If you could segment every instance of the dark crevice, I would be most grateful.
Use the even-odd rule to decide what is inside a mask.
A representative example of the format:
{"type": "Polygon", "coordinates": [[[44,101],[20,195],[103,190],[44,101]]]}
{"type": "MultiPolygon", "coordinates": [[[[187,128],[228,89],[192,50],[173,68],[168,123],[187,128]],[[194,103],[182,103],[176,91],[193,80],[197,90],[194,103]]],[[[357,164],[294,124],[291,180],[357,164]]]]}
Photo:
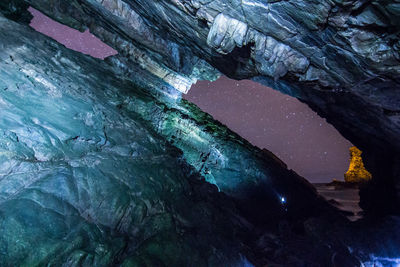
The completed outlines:
{"type": "Polygon", "coordinates": [[[235,47],[229,54],[225,55],[215,54],[212,58],[212,64],[228,77],[238,79],[245,79],[250,78],[256,75],[256,69],[254,64],[254,60],[251,56],[252,51],[255,45],[254,43],[249,43],[241,47],[235,47]],[[226,64],[227,60],[231,64],[226,64]]]}
{"type": "Polygon", "coordinates": [[[384,114],[388,116],[400,116],[400,110],[395,110],[383,109],[384,114]]]}
{"type": "Polygon", "coordinates": [[[203,28],[204,29],[208,29],[208,21],[206,19],[200,18],[202,19],[198,19],[198,23],[199,27],[203,28]]]}
{"type": "Polygon", "coordinates": [[[370,6],[371,0],[362,0],[364,1],[359,1],[360,5],[358,8],[352,10],[351,15],[351,16],[355,16],[353,17],[360,15],[366,8],[370,6]]]}
{"type": "Polygon", "coordinates": [[[29,7],[30,6],[24,2],[26,1],[20,0],[10,0],[6,1],[2,0],[4,1],[0,1],[0,12],[3,13],[5,17],[14,21],[21,23],[28,24],[32,19],[33,18],[31,14],[27,11],[29,7]]]}

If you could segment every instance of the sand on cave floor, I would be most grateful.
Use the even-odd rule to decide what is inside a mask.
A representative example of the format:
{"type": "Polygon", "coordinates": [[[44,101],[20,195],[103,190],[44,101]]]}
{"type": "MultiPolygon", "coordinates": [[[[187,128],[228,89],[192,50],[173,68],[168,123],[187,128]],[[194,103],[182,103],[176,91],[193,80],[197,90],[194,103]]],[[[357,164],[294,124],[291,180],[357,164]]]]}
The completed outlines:
{"type": "Polygon", "coordinates": [[[359,191],[358,187],[342,187],[324,183],[317,183],[313,184],[317,190],[319,194],[332,204],[334,206],[345,212],[348,219],[352,221],[355,221],[362,218],[362,210],[359,205],[359,191]]]}

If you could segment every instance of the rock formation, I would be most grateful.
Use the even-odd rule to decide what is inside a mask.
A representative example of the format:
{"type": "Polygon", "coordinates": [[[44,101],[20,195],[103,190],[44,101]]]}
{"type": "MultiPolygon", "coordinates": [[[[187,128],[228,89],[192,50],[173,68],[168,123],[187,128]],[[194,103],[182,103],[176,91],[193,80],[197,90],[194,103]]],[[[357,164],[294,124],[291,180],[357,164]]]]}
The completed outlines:
{"type": "MultiPolygon", "coordinates": [[[[296,248],[277,236],[276,226],[288,220],[300,220],[336,212],[316,195],[315,190],[300,177],[220,124],[191,104],[180,98],[180,92],[151,73],[133,65],[128,69],[123,57],[114,57],[105,62],[69,50],[29,28],[10,21],[0,15],[0,131],[0,262],[5,265],[86,265],[107,266],[113,264],[160,266],[201,266],[240,265],[249,260],[254,263],[285,262],[288,255],[302,261],[312,262],[312,257],[295,252],[296,248]],[[282,250],[273,257],[266,257],[260,252],[271,245],[282,250]],[[265,235],[261,243],[257,245],[258,233],[265,235]],[[280,202],[283,195],[288,200],[284,203],[280,202]]],[[[335,251],[323,249],[321,253],[329,255],[335,251]]]]}
{"type": "Polygon", "coordinates": [[[221,266],[272,265],[295,266],[355,266],[381,258],[388,262],[399,255],[398,217],[380,220],[374,227],[362,224],[354,228],[333,208],[317,195],[313,187],[278,160],[250,144],[180,97],[196,79],[215,79],[222,73],[234,78],[251,78],[297,97],[322,114],[367,155],[366,163],[378,185],[364,191],[364,199],[378,191],[379,202],[365,202],[368,208],[381,207],[397,198],[395,194],[382,193],[383,184],[395,192],[396,154],[399,150],[398,89],[398,4],[387,1],[269,1],[174,1],[107,0],[101,1],[7,0],[0,4],[0,39],[0,261],[5,265],[31,265],[221,266]],[[64,24],[81,30],[88,29],[120,53],[103,62],[71,51],[29,28],[29,4],[64,24]]]}
{"type": "Polygon", "coordinates": [[[366,182],[372,179],[372,175],[365,169],[364,164],[361,155],[362,153],[363,152],[356,147],[354,146],[349,149],[350,153],[350,163],[348,171],[344,174],[345,182],[350,183],[357,183],[366,182]]]}
{"type": "Polygon", "coordinates": [[[196,79],[214,79],[221,73],[236,79],[250,78],[298,98],[307,104],[330,122],[349,140],[364,151],[364,157],[367,167],[372,173],[376,184],[365,191],[361,200],[365,209],[372,211],[385,209],[389,203],[400,203],[395,189],[399,182],[400,120],[400,97],[399,90],[400,78],[399,49],[400,3],[385,0],[363,1],[358,0],[346,1],[333,0],[313,1],[274,1],[248,0],[244,1],[172,0],[151,1],[143,0],[66,1],[56,0],[7,0],[0,5],[7,6],[6,16],[20,18],[26,5],[31,5],[60,22],[81,30],[88,28],[103,41],[114,48],[122,55],[183,92],[187,91],[196,79]],[[374,203],[375,195],[382,195],[382,203],[374,203]]]}

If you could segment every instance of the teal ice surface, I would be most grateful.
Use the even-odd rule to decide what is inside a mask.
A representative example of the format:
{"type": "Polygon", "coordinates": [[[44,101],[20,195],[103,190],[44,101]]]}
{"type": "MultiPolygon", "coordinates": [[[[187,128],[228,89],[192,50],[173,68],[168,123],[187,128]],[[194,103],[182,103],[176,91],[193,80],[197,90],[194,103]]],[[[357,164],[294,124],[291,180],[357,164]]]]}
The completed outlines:
{"type": "Polygon", "coordinates": [[[4,266],[67,265],[100,266],[123,263],[134,266],[174,265],[199,266],[224,262],[242,262],[238,247],[233,242],[233,233],[226,232],[234,228],[227,212],[222,212],[214,202],[218,194],[216,188],[202,181],[192,168],[182,160],[182,153],[156,132],[141,115],[118,105],[129,99],[135,99],[139,104],[135,86],[127,80],[119,80],[105,69],[106,63],[68,50],[28,28],[9,21],[0,16],[0,252],[0,260],[4,266]]]}
{"type": "MultiPolygon", "coordinates": [[[[74,265],[179,266],[247,266],[247,245],[254,246],[257,235],[252,225],[252,219],[260,225],[276,225],[282,217],[300,220],[329,207],[317,195],[311,186],[269,153],[255,147],[189,102],[181,99],[180,92],[122,56],[115,56],[103,61],[71,51],[28,27],[10,21],[0,16],[0,260],[5,266],[24,265],[74,265]]],[[[287,249],[285,243],[278,243],[289,254],[293,254],[298,248],[287,249]]],[[[271,234],[272,244],[278,240],[271,234]]]]}

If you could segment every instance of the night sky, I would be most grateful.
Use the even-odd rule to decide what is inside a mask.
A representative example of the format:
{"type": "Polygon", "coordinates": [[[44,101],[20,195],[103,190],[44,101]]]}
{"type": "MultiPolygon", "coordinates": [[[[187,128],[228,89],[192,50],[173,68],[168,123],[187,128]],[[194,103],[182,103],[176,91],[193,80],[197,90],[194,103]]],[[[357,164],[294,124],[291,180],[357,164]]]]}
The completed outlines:
{"type": "MultiPolygon", "coordinates": [[[[304,104],[293,98],[251,81],[236,81],[223,77],[215,82],[200,81],[193,87],[185,98],[196,104],[204,111],[210,114],[216,119],[223,123],[256,146],[270,150],[288,164],[288,167],[294,170],[312,182],[330,182],[333,178],[342,179],[349,163],[349,155],[348,148],[352,145],[346,140],[330,125],[304,104]]],[[[111,55],[116,54],[115,50],[103,43],[88,31],[82,33],[53,21],[34,9],[29,9],[34,16],[31,25],[35,29],[55,39],[71,49],[103,59],[111,55]]]]}
{"type": "Polygon", "coordinates": [[[108,46],[88,31],[88,30],[83,33],[69,27],[56,22],[44,15],[40,12],[32,8],[28,8],[34,17],[30,24],[34,29],[47,35],[51,37],[64,45],[69,48],[83,53],[88,54],[94,57],[102,59],[112,55],[117,54],[117,51],[108,46]]]}
{"type": "Polygon", "coordinates": [[[196,104],[203,110],[255,145],[261,148],[267,148],[280,158],[292,169],[312,182],[330,182],[334,178],[343,180],[343,175],[349,165],[349,148],[351,144],[338,133],[336,129],[320,117],[307,106],[296,99],[252,81],[247,80],[237,81],[223,77],[214,82],[201,81],[194,85],[185,98],[196,104]]]}

